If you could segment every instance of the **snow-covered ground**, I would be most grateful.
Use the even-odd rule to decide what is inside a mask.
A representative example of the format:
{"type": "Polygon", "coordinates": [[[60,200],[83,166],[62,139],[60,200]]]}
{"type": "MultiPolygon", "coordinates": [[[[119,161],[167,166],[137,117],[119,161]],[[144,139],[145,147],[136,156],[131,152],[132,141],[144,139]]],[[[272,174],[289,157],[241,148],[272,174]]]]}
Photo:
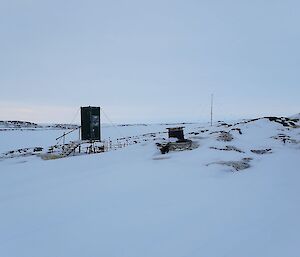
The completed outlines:
{"type": "MultiPolygon", "coordinates": [[[[217,123],[213,127],[203,124],[188,124],[185,131],[186,137],[200,145],[197,149],[177,152],[172,152],[162,155],[156,145],[167,134],[159,134],[169,125],[142,125],[118,127],[105,127],[102,134],[106,138],[113,138],[154,133],[153,137],[139,143],[114,151],[91,155],[85,155],[46,161],[35,156],[19,158],[5,159],[0,160],[0,256],[11,257],[85,257],[89,256],[156,257],[194,257],[199,256],[220,257],[277,256],[298,257],[300,240],[300,207],[299,203],[300,187],[300,134],[299,121],[283,125],[278,120],[258,119],[259,120],[237,122],[233,124],[217,123]],[[243,167],[242,163],[247,163],[251,167],[237,171],[237,167],[243,167]]],[[[55,143],[55,137],[61,134],[59,130],[39,131],[15,131],[0,131],[1,152],[24,147],[47,146],[55,143]]]]}
{"type": "MultiPolygon", "coordinates": [[[[37,147],[45,147],[50,146],[56,144],[56,139],[62,135],[66,132],[70,131],[70,129],[60,129],[56,127],[39,127],[35,129],[28,127],[16,128],[6,127],[2,127],[0,122],[0,154],[7,151],[23,148],[30,147],[28,148],[37,147]]],[[[103,140],[109,140],[107,139],[116,140],[117,138],[128,137],[138,135],[142,135],[148,133],[162,132],[166,132],[166,128],[172,126],[177,125],[151,124],[125,125],[112,125],[104,124],[101,132],[103,140]]],[[[78,140],[79,136],[79,131],[75,131],[66,136],[66,141],[74,140],[78,140]]],[[[193,124],[184,124],[188,131],[194,127],[193,124]]]]}

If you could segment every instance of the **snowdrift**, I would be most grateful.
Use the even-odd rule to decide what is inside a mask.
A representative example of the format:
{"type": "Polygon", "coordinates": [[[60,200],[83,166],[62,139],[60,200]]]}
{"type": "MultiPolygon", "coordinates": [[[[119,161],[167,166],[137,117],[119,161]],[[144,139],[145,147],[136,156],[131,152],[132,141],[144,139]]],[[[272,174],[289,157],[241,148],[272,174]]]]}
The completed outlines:
{"type": "MultiPolygon", "coordinates": [[[[298,257],[300,223],[299,218],[300,172],[300,136],[299,121],[292,121],[280,118],[276,119],[262,118],[229,123],[219,122],[212,127],[207,124],[185,124],[185,137],[199,145],[191,150],[179,151],[171,151],[162,155],[156,144],[167,140],[166,125],[132,126],[120,127],[120,132],[126,136],[134,136],[140,140],[137,144],[99,154],[77,156],[48,161],[44,161],[36,156],[0,159],[0,256],[13,257],[46,257],[61,256],[65,257],[100,256],[160,257],[207,256],[211,257],[228,256],[232,257],[279,256],[298,257]]],[[[1,144],[10,141],[10,148],[2,146],[5,151],[17,148],[16,134],[21,133],[30,147],[38,146],[31,139],[36,131],[19,131],[9,132],[0,132],[1,144]]],[[[113,128],[106,128],[105,132],[108,138],[119,138],[113,128]]],[[[46,139],[43,144],[48,146],[51,139],[46,139]]],[[[46,135],[53,137],[55,133],[49,131],[46,135]]]]}

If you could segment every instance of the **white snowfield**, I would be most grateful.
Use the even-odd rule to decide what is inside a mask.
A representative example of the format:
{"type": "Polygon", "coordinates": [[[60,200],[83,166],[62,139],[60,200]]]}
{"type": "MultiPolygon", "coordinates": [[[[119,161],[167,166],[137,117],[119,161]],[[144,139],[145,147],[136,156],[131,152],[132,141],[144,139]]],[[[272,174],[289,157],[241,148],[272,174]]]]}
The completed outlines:
{"type": "MultiPolygon", "coordinates": [[[[162,155],[155,143],[160,142],[162,133],[146,141],[117,150],[99,154],[78,156],[46,161],[36,156],[0,160],[0,256],[9,257],[202,257],[300,257],[300,122],[295,120],[300,116],[293,116],[293,123],[284,124],[266,119],[260,119],[233,125],[220,123],[213,126],[194,124],[186,125],[185,136],[199,144],[198,149],[172,152],[162,155]]],[[[119,128],[126,135],[138,135],[148,132],[164,131],[166,126],[135,126],[119,128]]],[[[15,132],[2,131],[0,135],[1,144],[15,140],[15,132]]],[[[35,131],[22,132],[22,136],[29,142],[35,131]]],[[[5,146],[1,146],[4,151],[10,150],[5,146]]],[[[30,147],[38,145],[31,143],[30,147]]]]}

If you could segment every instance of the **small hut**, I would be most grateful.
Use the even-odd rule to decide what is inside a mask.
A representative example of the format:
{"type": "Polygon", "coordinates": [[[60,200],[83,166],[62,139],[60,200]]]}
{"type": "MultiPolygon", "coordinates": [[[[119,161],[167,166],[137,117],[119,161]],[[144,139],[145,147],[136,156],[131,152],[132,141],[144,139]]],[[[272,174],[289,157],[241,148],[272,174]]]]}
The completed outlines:
{"type": "Polygon", "coordinates": [[[183,131],[184,127],[174,127],[172,128],[167,128],[168,132],[169,138],[177,138],[179,142],[180,141],[184,141],[185,140],[184,137],[184,133],[183,131]]]}

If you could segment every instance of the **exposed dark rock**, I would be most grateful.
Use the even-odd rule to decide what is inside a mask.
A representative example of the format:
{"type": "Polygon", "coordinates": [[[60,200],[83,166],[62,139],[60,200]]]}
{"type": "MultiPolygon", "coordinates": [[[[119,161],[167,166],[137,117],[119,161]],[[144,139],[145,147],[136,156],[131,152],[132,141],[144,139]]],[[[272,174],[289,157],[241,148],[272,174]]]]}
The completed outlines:
{"type": "Polygon", "coordinates": [[[270,149],[265,149],[256,150],[254,149],[250,151],[256,154],[261,154],[272,153],[271,150],[273,149],[268,148],[270,149]]]}
{"type": "Polygon", "coordinates": [[[191,132],[187,134],[196,135],[201,134],[198,132],[191,132]]]}
{"type": "Polygon", "coordinates": [[[170,150],[170,146],[171,145],[167,144],[160,147],[160,149],[161,153],[164,154],[169,152],[170,150]]]}
{"type": "Polygon", "coordinates": [[[231,133],[223,131],[221,131],[217,139],[219,141],[229,142],[233,140],[234,139],[231,133]]]}
{"type": "Polygon", "coordinates": [[[251,167],[252,166],[248,163],[253,159],[251,158],[244,158],[240,161],[223,161],[215,162],[207,164],[207,166],[213,164],[218,164],[227,166],[231,167],[235,170],[238,171],[246,169],[251,167]]]}
{"type": "Polygon", "coordinates": [[[240,128],[232,128],[231,131],[235,131],[234,130],[239,132],[239,133],[241,136],[242,132],[240,128]]]}
{"type": "Polygon", "coordinates": [[[43,151],[43,147],[35,147],[33,150],[33,152],[39,152],[43,151]]]}
{"type": "Polygon", "coordinates": [[[218,126],[218,127],[223,126],[227,126],[229,124],[225,123],[220,123],[218,126]]]}
{"type": "Polygon", "coordinates": [[[243,151],[238,148],[234,146],[225,146],[225,148],[210,147],[210,149],[220,150],[223,151],[235,151],[240,153],[244,153],[244,151],[243,151]]]}
{"type": "Polygon", "coordinates": [[[291,138],[290,136],[283,134],[279,134],[277,135],[272,137],[273,139],[281,141],[285,144],[286,143],[291,143],[296,144],[300,142],[296,140],[291,138]]]}
{"type": "Polygon", "coordinates": [[[284,117],[263,117],[267,119],[268,119],[273,122],[276,122],[284,126],[285,127],[290,127],[294,128],[298,126],[294,123],[299,121],[296,120],[298,119],[292,119],[284,117]]]}

